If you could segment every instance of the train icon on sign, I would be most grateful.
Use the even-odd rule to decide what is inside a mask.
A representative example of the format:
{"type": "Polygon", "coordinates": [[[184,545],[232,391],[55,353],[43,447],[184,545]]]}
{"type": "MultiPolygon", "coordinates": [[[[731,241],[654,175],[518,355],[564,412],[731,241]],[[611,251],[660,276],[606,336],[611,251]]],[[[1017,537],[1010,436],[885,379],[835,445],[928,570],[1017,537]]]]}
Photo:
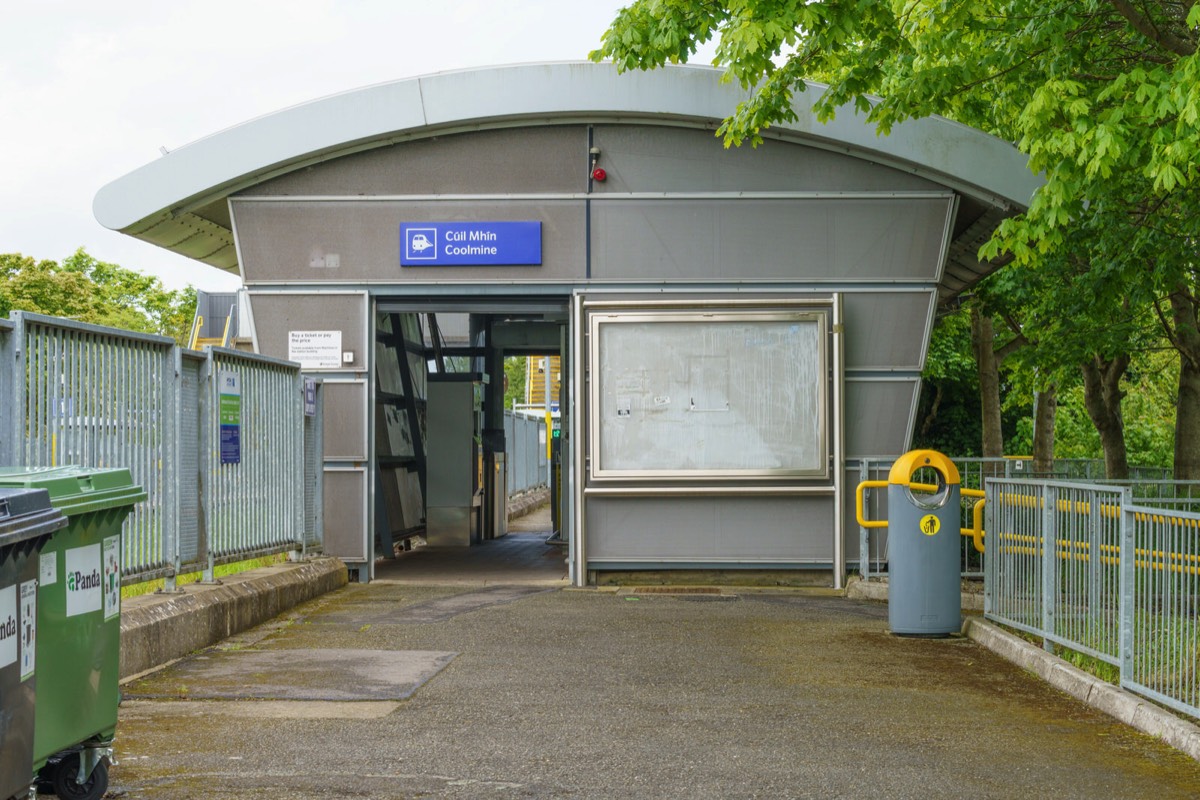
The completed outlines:
{"type": "Polygon", "coordinates": [[[411,261],[416,260],[437,261],[437,228],[405,228],[405,260],[411,261]]]}

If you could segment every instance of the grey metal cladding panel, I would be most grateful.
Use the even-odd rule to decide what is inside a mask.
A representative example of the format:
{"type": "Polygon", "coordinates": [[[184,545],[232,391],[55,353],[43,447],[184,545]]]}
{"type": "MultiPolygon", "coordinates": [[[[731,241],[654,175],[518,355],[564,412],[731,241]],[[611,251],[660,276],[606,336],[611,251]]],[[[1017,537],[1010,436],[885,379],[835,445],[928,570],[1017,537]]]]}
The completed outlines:
{"type": "Polygon", "coordinates": [[[447,383],[431,381],[428,386],[427,437],[427,502],[429,506],[469,506],[471,502],[473,465],[471,441],[472,433],[470,422],[473,411],[474,384],[466,382],[447,383]]]}
{"type": "Polygon", "coordinates": [[[315,295],[250,293],[249,297],[256,330],[259,353],[277,358],[288,359],[289,331],[341,331],[342,350],[355,353],[353,363],[345,364],[345,368],[365,370],[367,362],[367,344],[364,340],[366,326],[366,299],[361,293],[315,295]]]}
{"type": "Polygon", "coordinates": [[[614,192],[759,191],[938,191],[945,187],[919,177],[855,157],[795,143],[767,140],[757,147],[726,148],[713,131],[659,126],[601,126],[594,127],[593,143],[601,149],[600,164],[607,172],[607,181],[592,184],[597,195],[614,192]]]}
{"type": "Polygon", "coordinates": [[[366,461],[368,456],[367,444],[366,387],[365,383],[326,381],[323,385],[323,426],[324,458],[330,460],[366,461]]]}
{"type": "Polygon", "coordinates": [[[537,193],[585,191],[587,182],[588,150],[586,129],[580,125],[518,128],[472,132],[414,140],[341,157],[296,171],[246,189],[242,196],[281,195],[341,196],[372,195],[537,193]]]}
{"type": "Polygon", "coordinates": [[[658,199],[607,199],[593,198],[593,278],[603,280],[704,279],[934,279],[941,256],[941,245],[950,198],[658,199]]]}
{"type": "Polygon", "coordinates": [[[399,282],[576,279],[585,275],[585,217],[583,200],[501,201],[352,201],[322,202],[233,200],[232,204],[246,281],[380,281],[399,282]],[[542,266],[490,267],[400,267],[399,223],[431,221],[506,221],[511,220],[540,220],[542,224],[542,266]]]}
{"type": "Polygon", "coordinates": [[[325,470],[323,499],[324,507],[324,553],[352,561],[361,561],[367,559],[365,506],[367,473],[363,471],[345,471],[325,470]]]}
{"type": "Polygon", "coordinates": [[[829,560],[832,556],[833,496],[779,497],[717,497],[653,498],[589,497],[586,502],[587,555],[588,559],[739,560],[829,560]]]}
{"type": "MultiPolygon", "coordinates": [[[[204,294],[202,303],[198,298],[197,311],[203,318],[203,324],[200,335],[207,338],[220,338],[224,333],[227,319],[232,309],[236,315],[237,295],[234,293],[218,293],[216,294],[204,294]]],[[[236,333],[236,324],[230,323],[230,331],[236,333]]]]}
{"type": "Polygon", "coordinates": [[[846,380],[845,385],[845,436],[847,458],[885,454],[900,454],[905,452],[909,433],[913,424],[910,415],[920,380],[914,378],[899,380],[846,380]]]}
{"type": "Polygon", "coordinates": [[[846,337],[846,368],[851,369],[900,369],[919,370],[923,368],[922,353],[929,334],[928,326],[935,295],[935,290],[898,290],[893,292],[860,292],[850,291],[843,294],[846,337]]]}

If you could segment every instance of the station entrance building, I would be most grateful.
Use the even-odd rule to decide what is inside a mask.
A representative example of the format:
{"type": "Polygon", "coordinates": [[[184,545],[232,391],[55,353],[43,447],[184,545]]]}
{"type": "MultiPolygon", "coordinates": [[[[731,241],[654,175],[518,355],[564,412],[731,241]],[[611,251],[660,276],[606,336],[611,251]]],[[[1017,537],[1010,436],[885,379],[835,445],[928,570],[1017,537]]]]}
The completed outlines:
{"type": "Polygon", "coordinates": [[[941,118],[908,121],[883,138],[849,108],[822,125],[808,107],[819,88],[797,96],[796,121],[768,130],[759,148],[725,149],[713,132],[745,94],[708,69],[678,68],[619,75],[611,65],[550,63],[441,74],[367,87],[271,114],[180,148],[101,189],[94,206],[101,224],[242,276],[254,348],[265,354],[299,361],[324,379],[326,548],[368,580],[376,557],[400,533],[422,525],[433,542],[468,544],[504,533],[503,359],[510,355],[557,355],[561,358],[562,526],[572,582],[582,586],[605,570],[686,569],[817,570],[838,587],[858,546],[852,499],[858,458],[896,456],[909,448],[932,323],[938,306],[995,268],[975,255],[1003,218],[1023,211],[1038,183],[1012,145],[941,118]]]}

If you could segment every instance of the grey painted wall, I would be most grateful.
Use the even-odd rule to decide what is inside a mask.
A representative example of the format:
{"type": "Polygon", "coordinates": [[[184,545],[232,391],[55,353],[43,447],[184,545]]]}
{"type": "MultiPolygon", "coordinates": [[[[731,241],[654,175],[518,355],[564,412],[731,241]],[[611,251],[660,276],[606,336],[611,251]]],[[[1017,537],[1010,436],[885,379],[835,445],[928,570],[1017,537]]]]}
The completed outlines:
{"type": "Polygon", "coordinates": [[[769,567],[772,562],[828,562],[833,513],[832,496],[750,498],[742,497],[710,496],[669,498],[592,497],[587,502],[588,563],[602,567],[604,562],[655,561],[677,561],[682,560],[726,562],[742,559],[769,567]]]}
{"type": "MultiPolygon", "coordinates": [[[[441,283],[476,288],[509,283],[586,288],[618,284],[655,290],[687,285],[745,289],[769,285],[803,295],[843,294],[846,324],[845,430],[847,456],[900,454],[907,446],[948,231],[959,205],[953,192],[914,175],[818,147],[770,140],[756,149],[725,150],[709,129],[658,124],[597,125],[591,135],[609,179],[588,188],[588,128],[578,123],[462,133],[402,143],[324,162],[262,183],[229,200],[244,276],[251,290],[262,352],[285,355],[288,329],[343,329],[348,342],[364,312],[325,302],[318,296],[270,295],[284,284],[309,294],[323,285],[366,286],[378,297],[419,298],[441,283]],[[530,267],[400,268],[399,223],[408,221],[539,219],[543,221],[543,264],[530,267]]],[[[832,557],[832,497],[719,497],[666,499],[588,498],[588,556],[613,561],[642,558],[816,562],[832,557]]],[[[363,416],[363,396],[327,392],[327,406],[338,420],[363,416]]]]}

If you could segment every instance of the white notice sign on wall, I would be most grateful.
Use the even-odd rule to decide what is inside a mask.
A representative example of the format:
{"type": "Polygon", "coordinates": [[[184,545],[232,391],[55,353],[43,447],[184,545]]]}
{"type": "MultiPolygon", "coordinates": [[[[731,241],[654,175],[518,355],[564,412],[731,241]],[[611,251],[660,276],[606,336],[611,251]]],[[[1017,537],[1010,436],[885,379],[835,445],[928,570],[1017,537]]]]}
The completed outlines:
{"type": "Polygon", "coordinates": [[[342,341],[342,331],[289,331],[288,360],[299,363],[303,369],[337,369],[341,367],[342,341]]]}

